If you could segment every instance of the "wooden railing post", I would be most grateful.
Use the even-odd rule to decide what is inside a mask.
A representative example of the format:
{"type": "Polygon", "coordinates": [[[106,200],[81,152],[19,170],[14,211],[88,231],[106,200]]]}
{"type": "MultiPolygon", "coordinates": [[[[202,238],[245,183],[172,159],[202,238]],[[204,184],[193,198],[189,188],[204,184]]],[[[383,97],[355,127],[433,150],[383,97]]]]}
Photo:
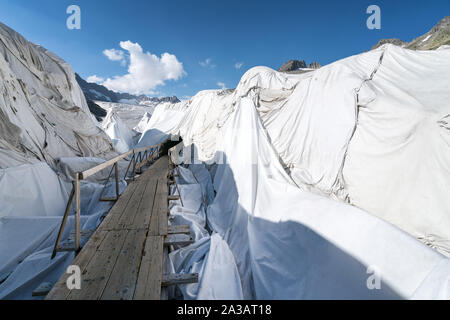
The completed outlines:
{"type": "Polygon", "coordinates": [[[115,166],[115,179],[116,195],[116,200],[118,200],[120,195],[119,194],[119,177],[118,162],[116,162],[114,166],[115,166]]]}
{"type": "Polygon", "coordinates": [[[64,230],[66,224],[67,218],[70,212],[71,205],[73,200],[75,191],[74,187],[73,186],[66,206],[66,207],[62,222],[61,223],[58,234],[57,239],[55,243],[51,258],[52,260],[56,255],[58,251],[59,246],[64,230]]]}
{"type": "Polygon", "coordinates": [[[75,178],[74,184],[75,196],[75,251],[79,251],[80,247],[81,237],[81,233],[80,229],[81,229],[80,223],[81,223],[80,219],[81,215],[81,206],[80,181],[80,173],[76,173],[75,178]]]}

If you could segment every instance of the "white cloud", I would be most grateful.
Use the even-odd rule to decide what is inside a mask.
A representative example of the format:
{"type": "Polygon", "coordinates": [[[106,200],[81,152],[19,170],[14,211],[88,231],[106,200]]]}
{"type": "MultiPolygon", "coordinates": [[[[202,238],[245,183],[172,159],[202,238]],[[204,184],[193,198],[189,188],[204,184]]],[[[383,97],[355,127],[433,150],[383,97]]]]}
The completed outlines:
{"type": "Polygon", "coordinates": [[[214,68],[217,66],[213,64],[212,63],[212,59],[210,58],[208,58],[203,61],[199,62],[199,64],[203,67],[214,68]]]}
{"type": "MultiPolygon", "coordinates": [[[[128,52],[129,58],[128,74],[106,79],[102,84],[111,90],[136,94],[152,94],[154,88],[160,85],[164,85],[166,80],[177,80],[187,74],[183,68],[183,64],[179,62],[176,56],[168,53],[164,53],[159,57],[149,52],[144,52],[142,48],[138,43],[134,43],[130,41],[120,42],[120,47],[128,52]]],[[[112,57],[117,58],[113,53],[112,57]]],[[[111,50],[104,50],[110,52],[111,50]]]]}
{"type": "Polygon", "coordinates": [[[244,64],[243,62],[239,62],[235,63],[234,68],[239,70],[244,64]]]}
{"type": "Polygon", "coordinates": [[[217,84],[222,90],[226,89],[226,84],[222,82],[218,82],[217,84]]]}
{"type": "Polygon", "coordinates": [[[111,49],[107,49],[103,51],[103,53],[109,60],[114,61],[120,61],[121,65],[123,66],[127,65],[126,64],[125,52],[121,50],[111,49]]]}
{"type": "Polygon", "coordinates": [[[105,78],[99,77],[96,75],[92,75],[87,78],[87,82],[92,83],[101,83],[105,80],[103,79],[105,78]]]}
{"type": "Polygon", "coordinates": [[[107,49],[103,51],[103,54],[108,57],[109,60],[114,61],[120,61],[124,59],[124,51],[120,50],[112,49],[107,49]]]}

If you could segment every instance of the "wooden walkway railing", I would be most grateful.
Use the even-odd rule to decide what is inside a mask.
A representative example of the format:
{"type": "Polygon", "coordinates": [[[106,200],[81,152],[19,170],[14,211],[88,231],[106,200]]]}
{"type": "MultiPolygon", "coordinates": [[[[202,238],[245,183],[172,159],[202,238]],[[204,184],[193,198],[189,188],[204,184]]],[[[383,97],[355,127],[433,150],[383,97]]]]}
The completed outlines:
{"type": "Polygon", "coordinates": [[[133,168],[131,172],[131,178],[135,180],[136,171],[141,171],[142,167],[146,165],[149,161],[158,159],[161,155],[163,143],[157,145],[131,150],[123,154],[94,167],[82,172],[77,172],[72,183],[73,185],[59,230],[52,254],[52,259],[55,257],[57,252],[68,251],[72,251],[79,252],[81,245],[81,228],[80,224],[81,214],[81,203],[80,182],[109,167],[112,167],[100,196],[100,201],[117,201],[119,198],[119,170],[118,165],[119,161],[131,156],[131,158],[124,176],[124,180],[128,177],[128,173],[132,164],[133,164],[133,168]],[[60,243],[71,208],[74,200],[75,202],[75,223],[74,246],[60,247],[60,243]],[[102,196],[110,178],[113,170],[115,171],[115,197],[111,198],[102,198],[102,196]]]}

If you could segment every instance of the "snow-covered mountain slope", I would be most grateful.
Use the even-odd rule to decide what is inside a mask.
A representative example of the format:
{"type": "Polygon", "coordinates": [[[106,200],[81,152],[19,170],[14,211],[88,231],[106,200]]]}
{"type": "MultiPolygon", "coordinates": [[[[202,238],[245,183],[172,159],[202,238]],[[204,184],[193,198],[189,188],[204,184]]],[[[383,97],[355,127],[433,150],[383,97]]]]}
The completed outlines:
{"type": "Polygon", "coordinates": [[[112,91],[108,89],[102,85],[95,83],[91,83],[86,81],[76,74],[76,79],[84,94],[87,100],[97,100],[107,102],[111,102],[127,104],[155,104],[167,102],[176,103],[180,101],[176,96],[168,97],[151,97],[144,95],[133,95],[126,93],[121,93],[112,91]]]}
{"type": "MultiPolygon", "coordinates": [[[[448,195],[450,188],[450,132],[449,128],[450,100],[450,49],[424,52],[413,51],[390,45],[386,45],[375,50],[339,61],[307,74],[297,75],[280,73],[265,67],[253,68],[244,75],[234,92],[213,91],[201,92],[187,102],[160,107],[184,113],[181,121],[172,124],[171,134],[179,134],[186,144],[195,144],[197,155],[202,160],[212,159],[216,153],[221,129],[244,97],[252,100],[270,140],[284,167],[298,186],[311,192],[337,198],[355,205],[392,223],[445,254],[450,254],[450,201],[448,195]]],[[[161,126],[161,131],[176,117],[169,115],[161,126]]],[[[247,129],[240,127],[238,135],[248,135],[247,129]]]]}
{"type": "Polygon", "coordinates": [[[112,152],[112,145],[110,140],[100,127],[97,121],[91,114],[83,94],[75,79],[75,74],[69,65],[51,52],[37,45],[31,43],[11,29],[0,23],[0,168],[4,168],[37,161],[46,161],[52,166],[57,158],[71,156],[93,156],[100,157],[112,152]]]}

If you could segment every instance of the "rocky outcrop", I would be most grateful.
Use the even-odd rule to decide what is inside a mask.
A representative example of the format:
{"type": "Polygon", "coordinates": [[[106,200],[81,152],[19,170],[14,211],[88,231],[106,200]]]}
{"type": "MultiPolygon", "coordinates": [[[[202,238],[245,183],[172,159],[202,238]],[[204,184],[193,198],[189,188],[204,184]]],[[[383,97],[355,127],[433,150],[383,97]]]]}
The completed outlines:
{"type": "Polygon", "coordinates": [[[413,40],[409,43],[396,38],[388,39],[381,39],[376,45],[372,47],[372,50],[377,48],[383,45],[388,43],[414,50],[434,50],[444,45],[450,45],[450,16],[448,16],[439,21],[430,31],[423,35],[413,40]]]}
{"type": "Polygon", "coordinates": [[[308,68],[313,69],[317,69],[321,68],[321,65],[320,64],[316,62],[312,62],[308,67],[308,68]]]}
{"type": "Polygon", "coordinates": [[[97,120],[101,122],[106,115],[107,115],[107,111],[102,108],[97,104],[94,102],[90,100],[87,100],[88,106],[91,113],[95,116],[97,120]]]}
{"type": "Polygon", "coordinates": [[[443,45],[450,45],[450,16],[448,16],[443,19],[427,33],[415,39],[408,44],[407,48],[415,50],[434,50],[438,48],[443,45]]]}
{"type": "Polygon", "coordinates": [[[408,43],[399,39],[395,38],[391,38],[389,39],[381,39],[376,45],[371,48],[371,50],[375,49],[385,44],[393,44],[401,47],[405,47],[408,43]]]}
{"type": "Polygon", "coordinates": [[[306,63],[304,60],[298,61],[300,60],[289,60],[289,61],[283,64],[281,68],[279,68],[278,72],[286,72],[295,71],[301,68],[306,68],[306,63]]]}

